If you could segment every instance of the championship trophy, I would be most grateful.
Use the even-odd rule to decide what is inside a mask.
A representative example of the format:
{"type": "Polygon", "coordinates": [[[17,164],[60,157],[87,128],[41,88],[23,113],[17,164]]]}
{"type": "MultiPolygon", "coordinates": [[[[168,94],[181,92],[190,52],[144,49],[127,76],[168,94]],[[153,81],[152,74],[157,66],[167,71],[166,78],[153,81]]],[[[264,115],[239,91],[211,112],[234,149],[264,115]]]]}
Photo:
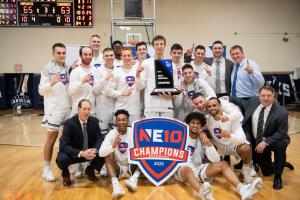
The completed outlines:
{"type": "Polygon", "coordinates": [[[163,59],[161,60],[154,60],[155,64],[155,82],[156,86],[152,92],[151,91],[151,95],[158,95],[164,93],[171,93],[171,95],[176,95],[180,94],[180,91],[176,88],[174,88],[173,71],[172,64],[172,60],[168,59],[163,59]]]}

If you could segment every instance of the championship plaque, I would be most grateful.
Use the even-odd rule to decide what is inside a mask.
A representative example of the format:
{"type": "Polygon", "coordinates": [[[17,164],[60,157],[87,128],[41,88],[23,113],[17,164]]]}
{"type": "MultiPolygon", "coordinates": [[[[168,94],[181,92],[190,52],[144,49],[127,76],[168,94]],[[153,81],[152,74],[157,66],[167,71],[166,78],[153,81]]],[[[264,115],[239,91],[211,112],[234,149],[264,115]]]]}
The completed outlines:
{"type": "Polygon", "coordinates": [[[155,68],[155,82],[156,86],[151,94],[152,95],[156,95],[161,94],[165,92],[167,93],[170,92],[172,96],[173,95],[177,95],[181,93],[180,92],[177,88],[174,88],[173,71],[172,64],[172,60],[168,59],[164,59],[162,60],[154,60],[155,68]]]}

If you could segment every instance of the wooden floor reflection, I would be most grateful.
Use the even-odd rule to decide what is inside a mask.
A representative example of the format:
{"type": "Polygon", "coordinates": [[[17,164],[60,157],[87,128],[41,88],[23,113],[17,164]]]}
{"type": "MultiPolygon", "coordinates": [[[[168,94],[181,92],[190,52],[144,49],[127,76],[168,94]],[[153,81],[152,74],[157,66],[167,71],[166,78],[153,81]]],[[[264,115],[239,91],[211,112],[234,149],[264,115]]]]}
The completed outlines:
{"type": "MultiPolygon", "coordinates": [[[[40,178],[43,161],[43,145],[46,134],[45,129],[40,126],[42,116],[39,116],[39,111],[33,114],[18,116],[12,116],[8,113],[0,113],[0,155],[1,159],[0,164],[0,199],[8,200],[17,199],[24,199],[28,200],[35,199],[53,199],[57,200],[76,199],[111,199],[112,190],[109,178],[100,178],[97,183],[91,182],[84,178],[76,179],[74,177],[75,183],[71,188],[64,187],[61,183],[60,172],[53,161],[52,166],[54,173],[58,180],[52,183],[45,182],[40,178]]],[[[273,177],[263,177],[264,185],[263,190],[253,199],[291,200],[300,199],[300,193],[298,188],[300,187],[300,159],[299,155],[300,149],[300,131],[300,117],[299,113],[290,113],[289,117],[291,141],[287,151],[289,161],[293,163],[296,169],[293,171],[285,170],[283,177],[284,187],[281,191],[276,191],[272,189],[273,177]]],[[[170,200],[187,199],[200,199],[191,189],[188,185],[181,184],[172,179],[162,186],[158,187],[153,186],[147,179],[143,178],[139,181],[139,186],[138,191],[134,193],[130,192],[126,189],[126,195],[121,199],[139,199],[143,200],[148,199],[170,200]]],[[[235,189],[226,182],[224,178],[218,177],[213,183],[214,196],[218,200],[233,200],[240,199],[235,189]]],[[[57,148],[55,148],[54,158],[56,156],[57,148]]],[[[124,179],[121,182],[125,189],[124,179]]]]}

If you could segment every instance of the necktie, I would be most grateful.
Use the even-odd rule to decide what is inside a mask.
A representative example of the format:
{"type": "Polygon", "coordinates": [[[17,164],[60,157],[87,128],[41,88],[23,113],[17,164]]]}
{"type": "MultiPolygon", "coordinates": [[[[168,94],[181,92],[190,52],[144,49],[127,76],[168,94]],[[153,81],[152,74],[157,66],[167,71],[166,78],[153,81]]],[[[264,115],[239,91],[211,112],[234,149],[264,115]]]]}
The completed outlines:
{"type": "Polygon", "coordinates": [[[264,117],[264,113],[265,107],[262,107],[260,112],[259,115],[257,127],[257,134],[256,141],[256,145],[262,141],[263,139],[263,131],[264,117]]]}
{"type": "Polygon", "coordinates": [[[236,97],[237,95],[236,94],[237,92],[236,87],[237,77],[238,69],[240,65],[238,64],[236,64],[236,67],[233,80],[232,89],[232,96],[236,97]]]}
{"type": "Polygon", "coordinates": [[[216,92],[215,90],[216,94],[217,94],[221,93],[221,89],[220,76],[220,60],[217,60],[216,63],[216,82],[215,80],[216,88],[216,92]]]}
{"type": "Polygon", "coordinates": [[[83,144],[84,150],[88,149],[88,138],[86,124],[87,123],[83,123],[83,144]]]}

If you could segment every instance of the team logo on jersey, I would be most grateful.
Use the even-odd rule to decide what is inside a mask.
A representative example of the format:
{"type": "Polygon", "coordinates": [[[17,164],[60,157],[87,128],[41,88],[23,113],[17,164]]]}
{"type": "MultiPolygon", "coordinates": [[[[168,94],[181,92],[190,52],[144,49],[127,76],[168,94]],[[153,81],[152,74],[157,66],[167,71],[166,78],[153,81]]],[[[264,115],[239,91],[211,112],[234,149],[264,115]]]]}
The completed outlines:
{"type": "Polygon", "coordinates": [[[190,145],[189,144],[187,148],[190,153],[190,155],[194,155],[193,154],[195,150],[195,147],[190,145]]]}
{"type": "Polygon", "coordinates": [[[89,74],[90,78],[89,82],[88,82],[92,87],[94,84],[94,78],[93,74],[89,74]]]}
{"type": "Polygon", "coordinates": [[[96,69],[100,67],[102,65],[100,63],[96,63],[95,65],[94,63],[94,66],[96,69]]]}
{"type": "Polygon", "coordinates": [[[135,77],[133,76],[126,76],[125,78],[126,80],[126,82],[130,88],[131,87],[135,84],[135,77]]]}
{"type": "Polygon", "coordinates": [[[133,164],[137,164],[146,177],[155,185],[158,186],[165,182],[170,177],[171,177],[178,167],[187,162],[188,158],[187,143],[188,145],[188,128],[186,124],[178,121],[165,118],[147,118],[147,119],[136,121],[133,126],[134,133],[133,134],[132,141],[129,148],[129,162],[133,164]]]}
{"type": "Polygon", "coordinates": [[[61,73],[60,76],[61,82],[65,85],[66,85],[68,81],[65,73],[61,73]]]}
{"type": "Polygon", "coordinates": [[[221,133],[221,129],[219,128],[214,128],[213,131],[215,136],[219,139],[223,138],[222,137],[221,133]]]}
{"type": "Polygon", "coordinates": [[[125,154],[125,152],[126,152],[128,147],[128,143],[124,142],[121,142],[118,146],[118,150],[119,150],[121,154],[125,154]]]}
{"type": "Polygon", "coordinates": [[[194,96],[195,92],[193,89],[191,92],[190,90],[187,94],[189,99],[190,99],[194,96]]]}
{"type": "Polygon", "coordinates": [[[194,78],[199,78],[199,72],[195,71],[194,72],[194,78]]]}

